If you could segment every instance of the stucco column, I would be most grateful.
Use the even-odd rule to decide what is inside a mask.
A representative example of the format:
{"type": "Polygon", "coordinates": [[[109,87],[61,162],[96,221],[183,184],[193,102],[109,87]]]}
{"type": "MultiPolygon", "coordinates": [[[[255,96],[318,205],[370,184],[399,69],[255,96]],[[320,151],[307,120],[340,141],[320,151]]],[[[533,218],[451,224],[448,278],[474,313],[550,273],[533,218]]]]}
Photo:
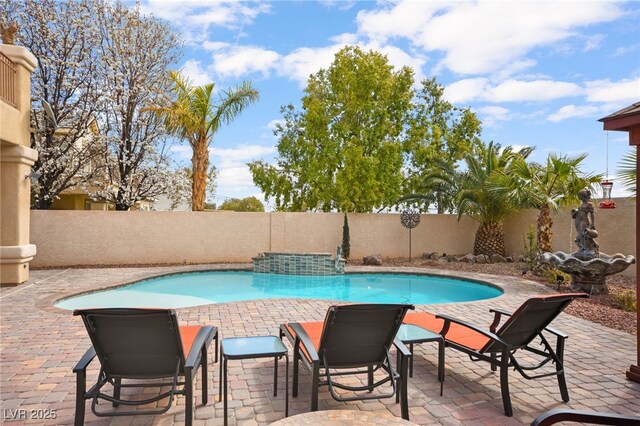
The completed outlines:
{"type": "Polygon", "coordinates": [[[30,77],[37,63],[36,58],[24,47],[2,44],[0,50],[11,62],[0,68],[0,79],[6,82],[13,82],[14,91],[10,99],[0,98],[0,174],[0,284],[5,285],[17,285],[29,279],[29,262],[36,253],[36,246],[29,243],[30,207],[30,178],[31,168],[37,158],[37,152],[30,148],[30,77]]]}

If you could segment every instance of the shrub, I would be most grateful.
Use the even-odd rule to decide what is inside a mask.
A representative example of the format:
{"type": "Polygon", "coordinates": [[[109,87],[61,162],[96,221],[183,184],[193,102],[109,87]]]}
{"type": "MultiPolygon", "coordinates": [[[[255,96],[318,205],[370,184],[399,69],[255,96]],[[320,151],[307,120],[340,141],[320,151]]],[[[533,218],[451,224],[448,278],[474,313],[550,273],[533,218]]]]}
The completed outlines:
{"type": "Polygon", "coordinates": [[[342,242],[342,255],[345,259],[349,259],[350,253],[350,234],[348,220],[346,212],[344,215],[343,231],[342,242]]]}
{"type": "Polygon", "coordinates": [[[528,271],[533,271],[537,263],[538,252],[538,248],[536,240],[536,234],[534,225],[530,225],[529,230],[524,237],[523,260],[527,265],[528,271]]]}
{"type": "Polygon", "coordinates": [[[571,281],[571,275],[554,268],[550,269],[547,269],[542,272],[542,276],[549,284],[553,285],[557,285],[559,286],[563,284],[569,285],[571,281]]]}
{"type": "Polygon", "coordinates": [[[615,295],[615,298],[619,305],[622,310],[628,312],[637,312],[637,302],[636,297],[633,291],[628,290],[621,293],[615,295]]]}

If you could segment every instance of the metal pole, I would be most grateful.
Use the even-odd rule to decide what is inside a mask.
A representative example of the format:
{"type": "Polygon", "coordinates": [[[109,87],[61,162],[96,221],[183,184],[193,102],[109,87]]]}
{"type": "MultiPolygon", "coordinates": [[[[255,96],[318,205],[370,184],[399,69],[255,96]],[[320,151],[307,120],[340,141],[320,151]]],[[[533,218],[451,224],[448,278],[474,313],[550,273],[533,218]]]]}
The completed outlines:
{"type": "Polygon", "coordinates": [[[411,233],[412,229],[410,227],[409,229],[409,261],[411,261],[412,255],[411,247],[412,245],[412,238],[411,233]]]}

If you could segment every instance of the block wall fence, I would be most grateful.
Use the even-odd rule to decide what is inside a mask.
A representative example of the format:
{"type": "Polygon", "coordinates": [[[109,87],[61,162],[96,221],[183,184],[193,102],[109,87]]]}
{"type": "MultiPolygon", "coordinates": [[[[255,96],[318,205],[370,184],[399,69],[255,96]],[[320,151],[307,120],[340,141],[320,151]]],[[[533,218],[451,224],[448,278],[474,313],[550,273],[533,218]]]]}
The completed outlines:
{"type": "MultiPolygon", "coordinates": [[[[31,243],[37,246],[37,254],[31,262],[32,267],[59,267],[83,265],[117,265],[240,262],[251,262],[251,258],[263,252],[318,252],[335,253],[342,240],[343,215],[338,213],[288,213],[278,212],[256,213],[216,211],[212,212],[179,212],[51,211],[32,210],[31,215],[31,243]]],[[[401,226],[399,214],[349,214],[351,258],[355,259],[378,253],[384,257],[409,257],[409,231],[401,226]]],[[[424,214],[420,225],[412,230],[412,257],[419,257],[425,252],[464,254],[472,252],[477,223],[464,216],[459,222],[454,215],[424,214]]],[[[619,199],[617,209],[596,211],[596,227],[600,235],[598,239],[601,251],[610,254],[618,252],[635,255],[635,200],[619,199]]],[[[505,220],[506,246],[507,254],[522,254],[525,236],[530,226],[536,223],[536,211],[527,211],[505,220]]],[[[575,252],[575,230],[569,211],[565,210],[554,216],[553,242],[555,251],[575,252]]]]}

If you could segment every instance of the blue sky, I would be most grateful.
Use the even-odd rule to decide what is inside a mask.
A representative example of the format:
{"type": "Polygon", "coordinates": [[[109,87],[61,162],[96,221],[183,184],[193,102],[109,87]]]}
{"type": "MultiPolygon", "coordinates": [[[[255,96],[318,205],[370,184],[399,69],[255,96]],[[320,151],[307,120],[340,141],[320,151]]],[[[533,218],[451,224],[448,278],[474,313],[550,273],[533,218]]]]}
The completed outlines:
{"type": "MultiPolygon", "coordinates": [[[[220,90],[248,80],[260,91],[260,100],[246,109],[236,121],[218,132],[211,147],[211,161],[219,170],[217,201],[254,195],[263,200],[260,190],[253,185],[246,163],[258,159],[273,162],[277,141],[272,132],[274,123],[281,119],[280,107],[290,103],[298,107],[308,76],[330,65],[336,52],[348,44],[384,52],[395,67],[407,65],[414,69],[416,80],[434,75],[445,88],[445,97],[457,106],[473,108],[483,122],[482,140],[518,147],[536,146],[533,160],[544,161],[549,153],[566,154],[588,153],[584,171],[606,173],[607,138],[609,178],[614,177],[620,157],[629,150],[627,133],[603,131],[598,119],[640,100],[640,2],[572,1],[316,1],[237,2],[142,0],[142,7],[147,12],[170,21],[181,33],[185,41],[185,54],[179,66],[197,85],[213,81],[220,90]]],[[[183,144],[172,148],[176,160],[188,163],[191,155],[188,146],[183,144]]],[[[619,183],[614,186],[614,195],[625,195],[619,183]]]]}

